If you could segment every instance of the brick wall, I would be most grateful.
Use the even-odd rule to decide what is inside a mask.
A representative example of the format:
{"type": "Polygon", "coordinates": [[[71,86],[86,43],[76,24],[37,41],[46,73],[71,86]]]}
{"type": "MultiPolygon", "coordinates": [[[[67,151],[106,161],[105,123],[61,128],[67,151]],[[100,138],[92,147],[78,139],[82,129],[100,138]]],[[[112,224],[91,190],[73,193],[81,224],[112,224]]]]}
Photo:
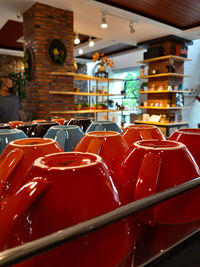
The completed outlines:
{"type": "Polygon", "coordinates": [[[74,101],[73,96],[68,96],[50,95],[49,90],[72,91],[74,86],[74,80],[70,77],[62,77],[51,75],[51,72],[60,72],[65,71],[72,72],[74,71],[73,66],[73,14],[72,12],[48,6],[40,3],[36,3],[28,10],[23,14],[24,26],[24,38],[25,40],[24,49],[29,48],[33,49],[35,60],[35,73],[33,79],[27,83],[26,90],[26,99],[23,104],[25,112],[32,118],[40,118],[49,119],[51,118],[50,111],[57,110],[70,110],[74,109],[74,101]],[[48,45],[51,40],[56,38],[63,41],[66,47],[67,55],[63,66],[59,66],[52,63],[47,53],[48,45]]]}

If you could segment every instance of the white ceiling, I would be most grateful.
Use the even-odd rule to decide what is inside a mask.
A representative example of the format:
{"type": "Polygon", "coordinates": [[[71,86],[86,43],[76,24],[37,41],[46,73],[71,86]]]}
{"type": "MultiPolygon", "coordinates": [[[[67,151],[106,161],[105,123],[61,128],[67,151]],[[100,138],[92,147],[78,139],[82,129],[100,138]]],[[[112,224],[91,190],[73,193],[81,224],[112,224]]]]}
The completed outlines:
{"type": "MultiPolygon", "coordinates": [[[[84,34],[95,36],[101,39],[95,45],[92,49],[87,46],[81,47],[83,49],[84,53],[94,51],[120,42],[135,45],[139,42],[173,34],[177,36],[192,40],[200,38],[200,27],[195,28],[192,30],[183,31],[135,14],[116,8],[90,0],[40,0],[39,2],[59,8],[74,11],[74,31],[84,34]],[[107,13],[108,28],[105,29],[100,28],[101,10],[107,13]],[[129,21],[135,21],[134,26],[136,31],[133,35],[129,33],[129,21]]],[[[29,8],[35,1],[27,0],[0,0],[0,28],[5,24],[8,19],[19,21],[22,21],[22,18],[18,18],[17,15],[21,14],[29,8]]],[[[78,56],[78,49],[75,49],[75,56],[78,56]]]]}

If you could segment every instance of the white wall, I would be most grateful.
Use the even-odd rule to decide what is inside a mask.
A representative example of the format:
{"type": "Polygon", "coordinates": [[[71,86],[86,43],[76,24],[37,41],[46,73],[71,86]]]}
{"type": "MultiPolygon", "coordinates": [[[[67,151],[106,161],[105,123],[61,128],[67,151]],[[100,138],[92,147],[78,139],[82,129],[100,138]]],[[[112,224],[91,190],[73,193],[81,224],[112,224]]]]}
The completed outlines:
{"type": "Polygon", "coordinates": [[[116,70],[126,68],[141,66],[142,65],[136,62],[142,60],[143,60],[143,53],[147,50],[141,49],[143,50],[138,50],[134,52],[131,52],[126,54],[113,57],[112,59],[114,63],[113,70],[116,70]]]}
{"type": "Polygon", "coordinates": [[[182,111],[183,121],[189,121],[189,127],[192,128],[196,128],[198,123],[200,123],[200,102],[197,101],[195,95],[198,94],[200,87],[200,40],[195,40],[194,42],[193,40],[193,45],[188,47],[188,58],[193,60],[190,62],[185,62],[184,69],[184,74],[193,76],[190,78],[185,78],[184,81],[184,89],[188,88],[190,90],[194,91],[194,96],[185,96],[184,101],[185,99],[185,106],[189,106],[191,108],[182,111]]]}

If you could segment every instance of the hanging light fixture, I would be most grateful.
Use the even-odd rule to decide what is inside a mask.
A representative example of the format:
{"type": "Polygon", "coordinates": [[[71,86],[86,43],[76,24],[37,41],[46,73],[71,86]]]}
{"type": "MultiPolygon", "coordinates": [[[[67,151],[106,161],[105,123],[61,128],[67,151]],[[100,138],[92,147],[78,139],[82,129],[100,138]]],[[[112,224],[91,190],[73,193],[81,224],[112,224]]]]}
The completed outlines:
{"type": "Polygon", "coordinates": [[[130,32],[131,34],[135,33],[134,24],[133,26],[133,21],[130,21],[129,26],[130,32]]]}
{"type": "Polygon", "coordinates": [[[89,47],[93,47],[95,43],[94,42],[92,39],[91,35],[89,38],[89,47]]]}
{"type": "Polygon", "coordinates": [[[108,27],[107,21],[106,20],[106,16],[104,12],[102,12],[101,19],[101,28],[105,28],[104,29],[108,27]]]}
{"type": "Polygon", "coordinates": [[[80,39],[79,38],[78,33],[76,33],[74,41],[74,44],[78,45],[80,43],[80,39]]]}
{"type": "Polygon", "coordinates": [[[81,56],[83,53],[83,49],[79,49],[79,51],[78,51],[81,56]]]}

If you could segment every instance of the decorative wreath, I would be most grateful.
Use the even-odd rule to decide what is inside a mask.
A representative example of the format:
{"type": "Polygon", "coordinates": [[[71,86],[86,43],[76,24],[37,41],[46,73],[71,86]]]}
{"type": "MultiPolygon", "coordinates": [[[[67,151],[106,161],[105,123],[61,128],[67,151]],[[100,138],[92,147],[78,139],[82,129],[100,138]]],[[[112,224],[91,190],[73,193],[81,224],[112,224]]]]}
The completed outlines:
{"type": "Polygon", "coordinates": [[[24,76],[26,80],[31,80],[33,76],[34,70],[34,57],[33,52],[31,48],[27,48],[24,53],[24,57],[23,61],[24,65],[24,76]]]}
{"type": "Polygon", "coordinates": [[[48,54],[52,62],[57,65],[63,65],[66,57],[66,49],[64,44],[61,40],[57,39],[54,39],[50,41],[48,48],[48,54]]]}

